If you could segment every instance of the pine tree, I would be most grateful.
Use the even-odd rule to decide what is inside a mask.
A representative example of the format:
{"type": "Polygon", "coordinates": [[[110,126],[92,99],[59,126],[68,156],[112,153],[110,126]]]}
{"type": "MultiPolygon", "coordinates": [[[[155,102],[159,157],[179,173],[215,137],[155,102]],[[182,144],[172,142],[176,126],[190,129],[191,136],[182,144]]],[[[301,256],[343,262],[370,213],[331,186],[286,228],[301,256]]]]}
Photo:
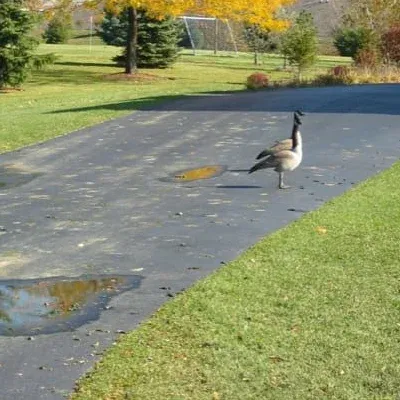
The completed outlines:
{"type": "Polygon", "coordinates": [[[287,59],[291,65],[295,65],[297,68],[298,76],[298,80],[301,80],[302,73],[306,68],[311,66],[316,62],[317,50],[317,31],[313,21],[312,15],[308,12],[302,11],[295,20],[291,27],[284,33],[281,42],[281,49],[282,53],[287,59]]]}
{"type": "Polygon", "coordinates": [[[98,33],[102,40],[108,45],[124,47],[126,46],[127,38],[128,20],[128,16],[127,12],[122,12],[117,15],[108,11],[106,11],[103,19],[98,30],[98,33]]]}
{"type": "Polygon", "coordinates": [[[263,29],[260,25],[252,24],[245,24],[244,31],[244,37],[249,48],[253,51],[254,55],[254,64],[257,65],[260,63],[259,56],[263,53],[269,51],[273,51],[277,49],[277,40],[274,36],[269,30],[263,29]]]}
{"type": "Polygon", "coordinates": [[[178,55],[178,43],[180,38],[181,26],[175,22],[172,18],[166,18],[162,20],[157,20],[147,17],[145,13],[139,23],[139,30],[142,30],[141,37],[138,43],[139,66],[147,68],[155,67],[164,68],[166,67],[175,61],[178,55]]]}
{"type": "Polygon", "coordinates": [[[20,85],[26,78],[33,57],[32,53],[38,44],[29,34],[33,26],[34,20],[30,13],[23,9],[23,0],[8,0],[6,1],[0,1],[0,88],[7,86],[16,87],[20,85]]]}
{"type": "MultiPolygon", "coordinates": [[[[165,68],[176,60],[178,53],[178,44],[181,30],[181,26],[171,18],[167,18],[160,20],[151,18],[142,11],[138,11],[138,32],[137,63],[138,67],[145,68],[165,68]]],[[[126,34],[128,27],[128,13],[125,11],[118,16],[107,13],[101,25],[100,34],[105,43],[120,46],[126,46],[126,34]]],[[[114,58],[119,64],[125,65],[127,53],[125,49],[122,55],[114,58]]]]}
{"type": "Polygon", "coordinates": [[[47,27],[43,35],[43,37],[47,43],[51,44],[62,43],[66,43],[71,36],[72,28],[72,15],[67,12],[56,12],[49,22],[47,27]]]}

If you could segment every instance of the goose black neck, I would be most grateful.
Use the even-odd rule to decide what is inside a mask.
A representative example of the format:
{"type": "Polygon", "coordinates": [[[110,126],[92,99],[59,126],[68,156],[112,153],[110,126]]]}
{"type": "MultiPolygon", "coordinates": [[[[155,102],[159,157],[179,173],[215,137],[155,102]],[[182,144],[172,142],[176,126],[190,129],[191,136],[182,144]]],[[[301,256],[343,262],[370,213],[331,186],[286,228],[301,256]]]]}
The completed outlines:
{"type": "Polygon", "coordinates": [[[293,126],[292,135],[292,146],[293,148],[297,147],[298,143],[297,133],[299,130],[299,125],[296,121],[293,126]]]}

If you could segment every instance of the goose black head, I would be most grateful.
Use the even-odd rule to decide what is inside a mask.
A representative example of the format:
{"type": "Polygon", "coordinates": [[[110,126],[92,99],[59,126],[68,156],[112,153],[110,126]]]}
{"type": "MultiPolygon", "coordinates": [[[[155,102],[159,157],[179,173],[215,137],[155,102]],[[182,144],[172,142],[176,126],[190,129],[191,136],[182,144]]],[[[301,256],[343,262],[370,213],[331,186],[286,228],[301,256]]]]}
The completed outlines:
{"type": "Polygon", "coordinates": [[[294,124],[297,125],[302,125],[302,122],[298,114],[295,113],[294,118],[294,124]]]}
{"type": "Polygon", "coordinates": [[[302,122],[300,117],[305,115],[302,111],[298,110],[297,109],[294,113],[294,124],[297,125],[302,125],[302,122]]]}

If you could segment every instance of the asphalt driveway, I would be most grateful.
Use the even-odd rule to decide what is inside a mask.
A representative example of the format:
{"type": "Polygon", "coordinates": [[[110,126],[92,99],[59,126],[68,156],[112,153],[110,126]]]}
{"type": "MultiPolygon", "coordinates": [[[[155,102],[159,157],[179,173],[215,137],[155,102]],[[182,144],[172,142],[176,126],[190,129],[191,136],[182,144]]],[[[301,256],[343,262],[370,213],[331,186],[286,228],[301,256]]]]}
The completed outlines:
{"type": "Polygon", "coordinates": [[[73,330],[34,336],[0,336],[0,398],[4,400],[60,399],[72,390],[75,380],[91,367],[104,349],[111,345],[121,332],[134,328],[172,296],[235,257],[259,239],[349,189],[354,185],[388,167],[397,160],[400,153],[400,85],[363,86],[288,90],[186,97],[145,110],[38,145],[0,156],[0,279],[23,281],[36,278],[118,275],[132,276],[139,282],[134,288],[114,297],[95,319],[73,330]],[[302,165],[284,180],[293,188],[283,191],[277,190],[277,173],[265,170],[249,176],[246,172],[261,149],[273,141],[290,135],[293,111],[299,108],[306,112],[303,122],[304,157],[302,165]],[[213,179],[179,183],[164,179],[179,170],[210,164],[224,165],[228,170],[213,179]]]}

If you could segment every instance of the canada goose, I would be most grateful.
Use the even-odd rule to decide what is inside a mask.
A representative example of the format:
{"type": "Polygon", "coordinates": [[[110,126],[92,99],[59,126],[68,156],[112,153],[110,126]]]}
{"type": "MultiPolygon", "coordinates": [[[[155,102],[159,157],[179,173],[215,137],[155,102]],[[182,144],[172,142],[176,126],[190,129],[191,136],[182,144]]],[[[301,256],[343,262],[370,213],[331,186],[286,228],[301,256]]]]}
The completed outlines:
{"type": "Polygon", "coordinates": [[[295,130],[295,126],[296,124],[300,125],[302,124],[300,118],[300,116],[304,116],[305,115],[302,111],[298,110],[296,110],[294,114],[294,118],[292,135],[290,138],[281,140],[282,141],[276,141],[274,145],[264,150],[260,153],[258,155],[255,159],[260,159],[271,155],[277,152],[284,150],[289,150],[292,148],[293,142],[293,137],[295,130]]]}
{"type": "Polygon", "coordinates": [[[292,171],[298,167],[302,160],[302,139],[299,127],[301,124],[300,115],[296,111],[294,118],[294,122],[292,136],[292,147],[288,150],[283,150],[275,152],[253,166],[249,171],[250,174],[260,169],[273,168],[279,175],[279,189],[285,189],[289,187],[284,185],[283,180],[284,172],[292,171]]]}

